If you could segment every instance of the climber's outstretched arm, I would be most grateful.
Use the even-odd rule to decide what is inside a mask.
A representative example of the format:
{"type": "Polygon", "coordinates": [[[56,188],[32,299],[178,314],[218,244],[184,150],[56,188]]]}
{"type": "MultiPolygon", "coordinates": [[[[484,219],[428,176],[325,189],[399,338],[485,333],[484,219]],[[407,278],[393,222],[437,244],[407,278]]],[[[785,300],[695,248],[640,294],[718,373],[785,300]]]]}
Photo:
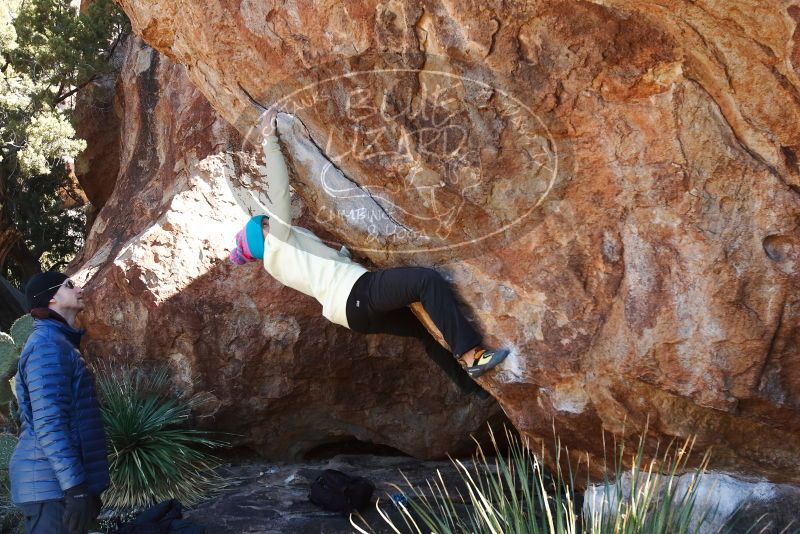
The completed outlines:
{"type": "Polygon", "coordinates": [[[265,161],[268,199],[266,205],[269,218],[269,233],[275,238],[285,242],[288,238],[291,224],[291,212],[288,170],[278,142],[276,123],[276,113],[268,110],[262,117],[260,121],[262,136],[262,148],[265,161]]]}

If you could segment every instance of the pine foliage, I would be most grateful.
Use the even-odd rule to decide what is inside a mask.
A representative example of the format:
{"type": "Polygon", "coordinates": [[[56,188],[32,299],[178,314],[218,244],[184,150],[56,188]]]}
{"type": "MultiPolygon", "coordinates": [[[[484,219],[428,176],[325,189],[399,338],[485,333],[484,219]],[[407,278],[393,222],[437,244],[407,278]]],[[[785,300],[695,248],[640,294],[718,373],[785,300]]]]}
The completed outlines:
{"type": "Polygon", "coordinates": [[[96,0],[82,14],[67,0],[3,0],[0,4],[0,243],[5,243],[6,250],[0,249],[0,273],[20,285],[31,273],[30,266],[8,261],[10,243],[29,250],[28,257],[45,269],[65,264],[83,244],[85,216],[81,208],[84,202],[68,175],[67,166],[86,146],[86,141],[77,138],[71,119],[74,97],[81,88],[114,69],[111,57],[120,40],[130,31],[126,17],[111,0],[96,0]]]}

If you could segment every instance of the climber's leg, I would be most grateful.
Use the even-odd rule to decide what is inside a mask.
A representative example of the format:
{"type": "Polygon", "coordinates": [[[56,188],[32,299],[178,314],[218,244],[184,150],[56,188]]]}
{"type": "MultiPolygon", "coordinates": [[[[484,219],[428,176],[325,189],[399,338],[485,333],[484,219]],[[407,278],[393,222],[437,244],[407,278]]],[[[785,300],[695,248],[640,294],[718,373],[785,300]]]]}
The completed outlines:
{"type": "Polygon", "coordinates": [[[374,313],[385,313],[404,308],[414,302],[421,302],[425,310],[440,331],[455,355],[461,355],[480,345],[482,338],[461,311],[449,283],[437,272],[431,269],[420,267],[405,267],[381,270],[371,273],[365,289],[368,310],[374,313]]]}
{"type": "Polygon", "coordinates": [[[420,267],[408,267],[381,270],[365,273],[354,285],[347,303],[347,316],[350,327],[357,331],[377,331],[375,325],[370,324],[383,314],[405,308],[413,302],[420,302],[456,356],[462,361],[471,377],[477,378],[503,361],[510,351],[504,349],[490,351],[481,346],[481,337],[460,310],[450,285],[434,270],[420,267]]]}
{"type": "Polygon", "coordinates": [[[368,322],[360,324],[358,332],[372,334],[385,334],[416,338],[423,342],[426,353],[464,393],[472,393],[483,394],[482,389],[458,363],[451,353],[439,344],[436,340],[424,327],[408,307],[404,307],[387,312],[374,312],[369,314],[368,322]]]}

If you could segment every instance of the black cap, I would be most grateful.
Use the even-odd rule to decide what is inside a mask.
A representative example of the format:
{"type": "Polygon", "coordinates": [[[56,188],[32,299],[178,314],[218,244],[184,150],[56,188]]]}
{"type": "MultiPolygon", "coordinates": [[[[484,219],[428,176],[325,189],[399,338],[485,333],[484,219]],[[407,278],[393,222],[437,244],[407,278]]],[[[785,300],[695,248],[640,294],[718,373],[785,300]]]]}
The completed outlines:
{"type": "Polygon", "coordinates": [[[29,308],[30,309],[42,307],[48,307],[49,302],[57,292],[60,285],[69,278],[64,273],[48,271],[34,275],[28,282],[25,288],[25,292],[29,308]]]}

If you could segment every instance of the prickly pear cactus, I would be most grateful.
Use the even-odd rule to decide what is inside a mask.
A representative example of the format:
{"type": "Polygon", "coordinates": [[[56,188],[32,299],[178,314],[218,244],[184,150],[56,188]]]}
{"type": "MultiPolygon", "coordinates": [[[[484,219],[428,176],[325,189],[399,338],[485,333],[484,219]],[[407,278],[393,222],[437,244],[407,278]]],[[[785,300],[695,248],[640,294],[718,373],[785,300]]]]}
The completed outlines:
{"type": "Polygon", "coordinates": [[[5,411],[15,392],[9,381],[16,373],[17,366],[22,349],[25,343],[33,330],[34,322],[33,318],[28,314],[16,320],[11,327],[9,333],[4,333],[0,332],[0,411],[5,411]]]}
{"type": "Polygon", "coordinates": [[[27,314],[15,320],[10,329],[10,334],[19,350],[21,351],[25,343],[32,332],[34,327],[34,320],[32,316],[27,314]]]}
{"type": "Polygon", "coordinates": [[[19,356],[19,352],[12,336],[4,332],[0,332],[0,378],[5,377],[8,375],[11,368],[16,365],[16,360],[19,356]]]}

